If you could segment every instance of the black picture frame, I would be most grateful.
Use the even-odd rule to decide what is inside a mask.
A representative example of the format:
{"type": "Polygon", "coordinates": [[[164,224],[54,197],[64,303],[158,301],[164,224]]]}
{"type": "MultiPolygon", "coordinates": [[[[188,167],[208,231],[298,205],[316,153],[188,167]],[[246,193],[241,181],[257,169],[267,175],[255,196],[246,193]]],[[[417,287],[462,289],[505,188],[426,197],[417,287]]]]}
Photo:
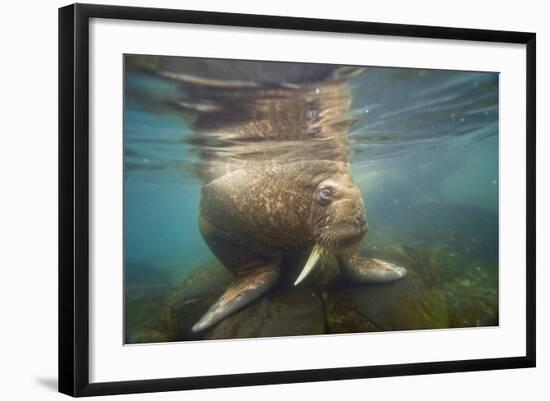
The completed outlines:
{"type": "Polygon", "coordinates": [[[209,388],[364,378],[534,367],[536,362],[535,276],[536,210],[535,190],[536,50],[536,34],[532,33],[364,22],[256,15],[115,6],[74,4],[59,9],[59,391],[72,396],[83,396],[209,388]],[[258,373],[94,383],[89,382],[89,194],[89,69],[89,23],[91,18],[169,22],[242,27],[363,34],[524,44],[526,48],[526,146],[527,151],[526,270],[526,354],[520,357],[403,364],[258,373]]]}

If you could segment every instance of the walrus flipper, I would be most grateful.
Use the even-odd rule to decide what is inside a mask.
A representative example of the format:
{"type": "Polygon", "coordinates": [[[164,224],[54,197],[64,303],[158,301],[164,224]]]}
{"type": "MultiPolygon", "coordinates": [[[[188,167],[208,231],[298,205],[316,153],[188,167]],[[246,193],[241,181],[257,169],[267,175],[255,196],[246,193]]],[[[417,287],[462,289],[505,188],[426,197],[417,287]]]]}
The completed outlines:
{"type": "Polygon", "coordinates": [[[230,286],[220,298],[213,304],[205,315],[193,326],[192,331],[197,332],[205,330],[213,326],[230,315],[236,312],[252,302],[265,293],[278,279],[280,270],[278,261],[274,261],[266,264],[258,262],[254,262],[247,266],[242,267],[238,272],[230,286]]]}
{"type": "Polygon", "coordinates": [[[388,282],[398,280],[406,276],[407,272],[406,268],[384,260],[372,258],[367,258],[360,255],[356,252],[350,254],[338,255],[338,261],[341,269],[344,275],[348,277],[351,281],[366,283],[373,283],[388,282]]]}

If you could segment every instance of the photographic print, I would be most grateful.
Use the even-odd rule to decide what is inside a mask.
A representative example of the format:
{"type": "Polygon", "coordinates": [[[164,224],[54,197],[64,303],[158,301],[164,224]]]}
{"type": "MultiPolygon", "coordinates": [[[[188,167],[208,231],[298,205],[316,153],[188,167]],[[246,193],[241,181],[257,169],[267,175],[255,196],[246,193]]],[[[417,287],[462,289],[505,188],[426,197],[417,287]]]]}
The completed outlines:
{"type": "Polygon", "coordinates": [[[360,66],[126,54],[124,65],[124,344],[289,336],[486,327],[499,325],[499,73],[372,66],[360,66]]]}

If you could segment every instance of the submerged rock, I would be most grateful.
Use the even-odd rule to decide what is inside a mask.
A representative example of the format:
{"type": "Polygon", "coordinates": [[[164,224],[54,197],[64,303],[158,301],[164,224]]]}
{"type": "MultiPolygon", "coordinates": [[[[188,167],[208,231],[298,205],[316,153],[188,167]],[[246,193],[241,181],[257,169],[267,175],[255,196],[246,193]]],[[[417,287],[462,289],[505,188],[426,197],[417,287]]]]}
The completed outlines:
{"type": "Polygon", "coordinates": [[[172,293],[168,300],[165,310],[165,317],[167,325],[169,326],[175,341],[184,340],[199,339],[201,337],[191,332],[192,327],[207,311],[212,304],[218,299],[228,286],[232,279],[232,274],[218,263],[213,263],[194,270],[172,293]]]}
{"type": "Polygon", "coordinates": [[[487,266],[480,263],[471,263],[468,265],[464,266],[464,271],[462,275],[455,277],[455,279],[447,281],[443,285],[447,300],[450,324],[450,327],[494,326],[499,324],[498,291],[498,270],[492,266],[487,266]]]}
{"type": "Polygon", "coordinates": [[[435,329],[494,325],[498,324],[498,267],[457,252],[445,244],[428,245],[411,241],[406,244],[399,242],[381,244],[362,250],[370,256],[382,258],[407,267],[409,273],[403,280],[384,284],[355,284],[343,277],[334,261],[329,262],[298,287],[292,286],[293,273],[281,278],[280,282],[265,295],[240,311],[228,317],[209,330],[201,333],[192,333],[191,328],[223,293],[232,280],[232,274],[217,262],[196,269],[178,286],[169,290],[135,292],[128,296],[127,315],[127,342],[145,342],[243,338],[402,330],[435,329]]]}
{"type": "MultiPolygon", "coordinates": [[[[431,283],[432,287],[440,289],[446,298],[449,317],[449,327],[454,328],[465,327],[498,325],[498,266],[459,252],[445,245],[420,248],[418,259],[425,262],[425,266],[421,273],[425,276],[438,277],[431,283]]],[[[420,264],[417,269],[422,269],[420,264]]]]}
{"type": "Polygon", "coordinates": [[[406,245],[402,243],[389,241],[385,243],[380,243],[365,247],[364,252],[370,256],[392,261],[408,268],[409,275],[402,281],[384,284],[357,285],[346,281],[341,277],[336,278],[324,293],[326,307],[328,331],[336,333],[418,329],[430,328],[432,329],[498,325],[498,267],[471,256],[463,254],[443,243],[427,245],[411,241],[406,245]]]}
{"type": "Polygon", "coordinates": [[[449,327],[449,322],[444,295],[439,291],[426,288],[419,276],[412,271],[402,280],[394,283],[360,285],[352,284],[341,277],[334,281],[324,294],[326,309],[326,319],[329,332],[336,333],[399,330],[426,329],[444,328],[449,327]]]}
{"type": "Polygon", "coordinates": [[[325,329],[323,306],[319,295],[313,290],[280,286],[238,312],[230,316],[206,332],[196,334],[191,332],[192,327],[225,290],[231,281],[232,277],[230,272],[217,264],[196,269],[173,293],[169,300],[166,310],[167,321],[176,340],[242,338],[318,334],[324,333],[325,329]]]}
{"type": "Polygon", "coordinates": [[[235,314],[225,319],[207,332],[204,338],[211,339],[245,338],[287,336],[321,334],[325,333],[325,320],[322,302],[318,294],[310,291],[290,290],[285,290],[269,294],[235,314]]]}
{"type": "Polygon", "coordinates": [[[131,344],[142,343],[165,342],[171,340],[170,331],[163,317],[164,306],[170,293],[171,287],[159,285],[154,286],[133,286],[126,289],[125,296],[125,308],[124,312],[125,324],[125,344],[131,344]]]}

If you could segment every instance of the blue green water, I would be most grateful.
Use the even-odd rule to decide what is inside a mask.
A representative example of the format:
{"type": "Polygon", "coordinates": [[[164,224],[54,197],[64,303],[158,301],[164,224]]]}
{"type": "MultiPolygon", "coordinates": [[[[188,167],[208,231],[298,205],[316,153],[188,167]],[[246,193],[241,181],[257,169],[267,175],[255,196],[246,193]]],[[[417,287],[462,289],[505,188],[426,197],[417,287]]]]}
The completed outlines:
{"type": "MultiPolygon", "coordinates": [[[[383,230],[392,230],[426,242],[447,242],[459,250],[470,249],[477,244],[476,253],[492,262],[498,260],[498,73],[484,73],[371,67],[365,74],[350,80],[353,101],[350,114],[357,120],[350,129],[353,177],[363,193],[370,228],[369,237],[376,237],[383,230]],[[449,240],[452,225],[461,225],[469,237],[449,240]],[[487,224],[480,224],[481,215],[487,224]]],[[[126,96],[124,128],[125,152],[125,200],[124,204],[125,266],[127,284],[151,284],[177,281],[189,274],[192,270],[214,259],[201,237],[197,227],[200,181],[190,174],[190,166],[198,160],[196,150],[185,141],[193,132],[183,116],[164,105],[179,95],[176,83],[129,70],[126,75],[126,96]]]]}

